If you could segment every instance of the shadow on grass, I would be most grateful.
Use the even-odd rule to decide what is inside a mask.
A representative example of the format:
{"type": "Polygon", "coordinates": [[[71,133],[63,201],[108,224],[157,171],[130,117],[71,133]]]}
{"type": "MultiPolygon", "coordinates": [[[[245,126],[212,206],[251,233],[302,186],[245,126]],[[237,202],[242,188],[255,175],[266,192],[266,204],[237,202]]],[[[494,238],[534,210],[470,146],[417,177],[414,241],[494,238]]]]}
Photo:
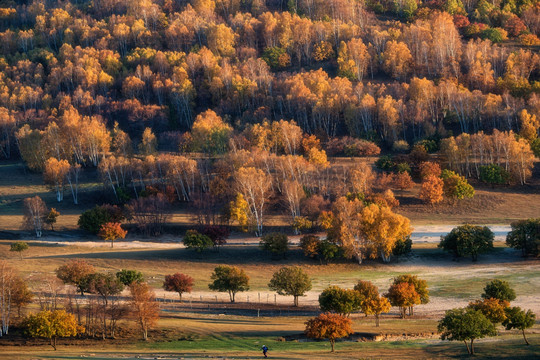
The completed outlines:
{"type": "Polygon", "coordinates": [[[192,250],[181,248],[150,250],[115,250],[99,252],[55,255],[38,257],[33,257],[33,259],[45,259],[49,258],[54,259],[65,258],[102,259],[139,260],[162,260],[181,261],[201,263],[224,263],[233,265],[248,264],[259,264],[286,265],[291,263],[300,264],[308,264],[312,265],[318,263],[305,258],[301,250],[297,249],[290,250],[286,258],[275,259],[269,254],[263,251],[256,246],[247,246],[229,245],[222,248],[218,251],[214,249],[210,249],[204,252],[200,255],[192,250]]]}

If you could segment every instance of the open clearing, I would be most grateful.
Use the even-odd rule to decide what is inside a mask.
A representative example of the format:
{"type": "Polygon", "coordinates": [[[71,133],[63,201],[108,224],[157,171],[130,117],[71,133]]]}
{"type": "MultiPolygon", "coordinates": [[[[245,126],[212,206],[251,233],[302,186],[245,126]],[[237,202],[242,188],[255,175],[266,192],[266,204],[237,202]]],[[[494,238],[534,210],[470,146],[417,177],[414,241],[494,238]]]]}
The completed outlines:
{"type": "MultiPolygon", "coordinates": [[[[208,250],[200,256],[183,248],[180,242],[182,232],[194,221],[187,207],[175,208],[170,233],[157,239],[147,239],[131,231],[126,241],[115,242],[115,248],[77,230],[77,220],[81,212],[93,206],[94,202],[84,201],[103,192],[91,173],[83,180],[82,205],[75,207],[67,196],[63,203],[56,204],[52,193],[42,183],[41,176],[25,172],[20,164],[3,164],[1,171],[8,171],[10,176],[0,176],[0,259],[5,259],[31,281],[38,282],[42,273],[52,276],[58,266],[74,258],[85,259],[100,271],[117,271],[121,269],[136,269],[144,273],[148,281],[156,290],[164,311],[157,330],[150,332],[150,342],[137,341],[132,322],[122,322],[121,326],[127,333],[114,340],[61,340],[59,350],[55,352],[41,340],[12,344],[0,339],[0,359],[15,359],[163,359],[243,359],[260,358],[259,348],[264,343],[269,346],[271,357],[277,359],[321,359],[334,358],[375,359],[428,359],[461,358],[467,354],[463,343],[441,342],[435,334],[437,321],[447,309],[466,305],[479,297],[486,282],[498,278],[510,281],[519,296],[512,304],[540,312],[540,262],[535,259],[523,259],[519,252],[506,248],[504,241],[510,222],[518,219],[540,216],[540,195],[534,186],[523,189],[477,189],[476,198],[455,207],[448,203],[431,208],[416,201],[418,189],[396,193],[402,204],[397,211],[411,218],[413,228],[413,254],[386,265],[374,260],[360,265],[345,261],[324,265],[304,257],[299,249],[294,246],[287,259],[274,260],[257,248],[258,239],[244,233],[233,233],[226,246],[219,250],[208,250]],[[380,337],[384,341],[338,342],[335,355],[330,354],[328,342],[277,341],[283,337],[301,337],[305,320],[317,313],[318,294],[330,284],[350,288],[360,279],[373,281],[384,293],[395,276],[404,273],[417,274],[429,282],[431,299],[429,304],[418,307],[414,317],[404,320],[399,319],[397,309],[384,316],[380,328],[376,328],[372,317],[354,316],[354,331],[380,337]],[[436,247],[440,237],[457,225],[467,223],[490,224],[496,236],[495,249],[475,263],[468,259],[457,261],[436,247]],[[53,203],[61,213],[55,232],[47,232],[44,238],[37,240],[30,233],[21,231],[22,199],[36,194],[42,196],[50,207],[53,203]],[[292,309],[292,298],[277,295],[267,289],[267,283],[277,268],[295,263],[303,267],[313,279],[313,289],[300,299],[300,309],[292,309]],[[211,272],[219,264],[239,265],[250,275],[251,290],[237,295],[238,304],[232,306],[228,301],[228,294],[209,292],[208,285],[211,272]],[[176,294],[164,292],[160,287],[164,275],[178,271],[194,276],[196,284],[193,293],[184,295],[185,303],[179,304],[176,294]],[[8,250],[14,239],[23,239],[31,245],[22,261],[8,250]]],[[[518,333],[502,331],[499,337],[478,341],[478,358],[540,359],[540,321],[529,332],[532,346],[524,347],[518,333]]],[[[275,213],[268,217],[268,228],[285,230],[289,218],[275,213]]],[[[299,236],[290,236],[291,243],[298,243],[299,236]]]]}

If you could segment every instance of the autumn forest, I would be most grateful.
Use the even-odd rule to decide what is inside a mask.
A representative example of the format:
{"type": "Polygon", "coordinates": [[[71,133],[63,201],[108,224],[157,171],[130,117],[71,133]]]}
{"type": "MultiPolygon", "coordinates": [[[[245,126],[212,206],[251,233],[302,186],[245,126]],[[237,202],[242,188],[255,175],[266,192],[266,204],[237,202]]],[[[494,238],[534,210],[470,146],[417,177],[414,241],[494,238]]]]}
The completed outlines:
{"type": "Polygon", "coordinates": [[[526,330],[539,334],[534,315],[540,308],[529,296],[540,278],[540,136],[540,1],[527,0],[0,0],[0,326],[0,347],[12,354],[23,344],[22,359],[39,353],[44,338],[56,351],[57,341],[67,346],[66,358],[103,347],[102,358],[115,358],[110,349],[123,343],[131,357],[137,353],[199,356],[205,348],[211,356],[230,350],[247,356],[265,349],[292,358],[327,358],[326,342],[345,359],[360,349],[356,341],[420,339],[390,347],[368,343],[372,355],[383,358],[445,358],[448,354],[475,353],[474,339],[497,336],[499,350],[480,342],[477,346],[488,356],[534,358],[540,354],[538,335],[523,348],[517,330],[527,344],[526,330]],[[235,330],[216,330],[215,314],[223,315],[235,330]],[[292,307],[276,295],[294,297],[292,307]],[[242,325],[245,318],[254,319],[255,328],[242,325]],[[416,305],[426,306],[423,315],[413,312],[416,305]],[[297,346],[298,338],[308,341],[305,350],[297,346]],[[456,283],[442,281],[446,270],[456,283]],[[258,327],[268,327],[268,335],[258,335],[258,327]],[[457,324],[474,324],[465,333],[457,324]],[[166,303],[170,291],[181,296],[166,303]],[[407,321],[416,324],[404,336],[407,321]]]}

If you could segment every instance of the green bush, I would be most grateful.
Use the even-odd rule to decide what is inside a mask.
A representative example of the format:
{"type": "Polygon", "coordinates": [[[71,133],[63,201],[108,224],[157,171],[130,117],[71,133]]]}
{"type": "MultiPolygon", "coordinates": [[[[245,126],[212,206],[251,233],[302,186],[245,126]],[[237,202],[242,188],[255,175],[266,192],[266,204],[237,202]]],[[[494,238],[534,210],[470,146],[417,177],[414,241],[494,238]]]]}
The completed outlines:
{"type": "Polygon", "coordinates": [[[94,234],[97,234],[101,228],[102,225],[109,222],[121,222],[124,218],[124,216],[121,209],[114,205],[104,205],[100,206],[97,206],[92,209],[83,212],[79,218],[78,222],[78,226],[82,229],[94,234]]]}
{"type": "Polygon", "coordinates": [[[483,39],[488,39],[492,41],[494,43],[499,43],[505,40],[507,40],[507,33],[505,30],[498,28],[489,28],[480,32],[480,37],[483,39]]]}
{"type": "Polygon", "coordinates": [[[290,57],[284,48],[278,47],[270,47],[265,49],[263,53],[262,58],[271,68],[275,69],[279,69],[284,68],[290,65],[290,57]]]}
{"type": "Polygon", "coordinates": [[[494,233],[487,227],[484,227],[472,225],[463,225],[455,228],[448,234],[445,236],[441,236],[441,243],[437,246],[447,251],[451,252],[457,257],[471,256],[473,261],[476,261],[479,254],[486,252],[493,248],[494,233]]]}
{"type": "Polygon", "coordinates": [[[382,170],[385,171],[392,171],[396,165],[390,156],[386,155],[383,155],[377,160],[375,164],[377,168],[382,170]]]}
{"type": "Polygon", "coordinates": [[[189,249],[194,249],[200,253],[206,249],[212,247],[214,243],[210,237],[206,235],[201,234],[195,230],[188,230],[186,234],[183,239],[184,246],[189,249]]]}
{"type": "Polygon", "coordinates": [[[498,184],[507,184],[510,179],[510,173],[500,166],[495,164],[483,166],[480,167],[480,180],[493,185],[498,184]]]}
{"type": "Polygon", "coordinates": [[[273,256],[280,256],[285,257],[288,250],[288,239],[287,235],[282,233],[274,232],[263,236],[260,242],[260,246],[263,250],[271,252],[273,256]]]}
{"type": "Polygon", "coordinates": [[[412,239],[408,236],[407,238],[401,239],[396,242],[392,251],[393,256],[400,256],[409,254],[412,250],[412,239]]]}

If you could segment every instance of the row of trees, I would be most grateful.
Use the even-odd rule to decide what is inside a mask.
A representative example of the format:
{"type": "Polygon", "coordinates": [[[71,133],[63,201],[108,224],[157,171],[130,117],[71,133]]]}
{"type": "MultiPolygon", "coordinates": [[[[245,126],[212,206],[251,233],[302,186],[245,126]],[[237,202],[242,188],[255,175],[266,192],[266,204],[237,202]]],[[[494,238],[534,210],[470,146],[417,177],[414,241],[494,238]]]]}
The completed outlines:
{"type": "Polygon", "coordinates": [[[516,329],[521,331],[526,344],[529,345],[525,332],[526,329],[532,327],[535,323],[536,315],[530,310],[525,311],[518,307],[510,307],[510,302],[516,298],[515,292],[506,281],[495,279],[486,285],[484,292],[481,296],[483,300],[478,300],[470,303],[467,308],[460,308],[448,310],[443,318],[439,321],[438,330],[441,334],[442,340],[458,341],[462,341],[466,344],[467,350],[470,355],[474,355],[475,351],[474,346],[474,341],[488,336],[497,336],[496,328],[498,324],[502,324],[507,330],[516,329]]]}
{"type": "MultiPolygon", "coordinates": [[[[463,341],[466,345],[469,355],[475,355],[474,341],[489,336],[497,336],[496,326],[501,323],[507,330],[517,329],[521,331],[526,344],[530,345],[525,335],[525,330],[535,325],[536,315],[530,310],[525,311],[518,307],[510,307],[510,302],[516,298],[515,292],[506,281],[496,279],[487,284],[482,295],[482,300],[473,301],[465,308],[458,308],[446,311],[445,316],[438,322],[438,329],[442,340],[463,341]]],[[[331,344],[331,351],[334,352],[334,345],[336,340],[353,334],[351,319],[347,316],[347,312],[355,306],[359,306],[366,299],[362,294],[369,294],[373,284],[360,281],[354,290],[344,290],[337,287],[330,287],[323,292],[319,299],[322,311],[329,309],[335,312],[325,312],[314,318],[307,321],[305,332],[308,337],[318,339],[328,339],[331,344]]],[[[403,275],[395,279],[387,296],[398,287],[405,287],[413,282],[418,284],[420,292],[424,291],[424,295],[416,294],[427,302],[429,298],[425,281],[409,275],[403,275]]],[[[380,298],[385,300],[380,305],[389,311],[390,305],[385,298],[380,298]]],[[[368,305],[374,303],[368,301],[368,305]]],[[[374,293],[378,293],[375,288],[374,293]]]]}
{"type": "MultiPolygon", "coordinates": [[[[456,258],[470,256],[474,262],[477,260],[479,254],[490,251],[493,247],[494,234],[487,226],[468,225],[458,226],[445,236],[441,236],[441,240],[439,247],[453,254],[456,258]]],[[[540,231],[540,219],[536,218],[521,220],[511,223],[511,230],[507,235],[506,240],[506,244],[511,247],[521,251],[523,256],[538,256],[540,243],[539,239],[540,231]]]]}

